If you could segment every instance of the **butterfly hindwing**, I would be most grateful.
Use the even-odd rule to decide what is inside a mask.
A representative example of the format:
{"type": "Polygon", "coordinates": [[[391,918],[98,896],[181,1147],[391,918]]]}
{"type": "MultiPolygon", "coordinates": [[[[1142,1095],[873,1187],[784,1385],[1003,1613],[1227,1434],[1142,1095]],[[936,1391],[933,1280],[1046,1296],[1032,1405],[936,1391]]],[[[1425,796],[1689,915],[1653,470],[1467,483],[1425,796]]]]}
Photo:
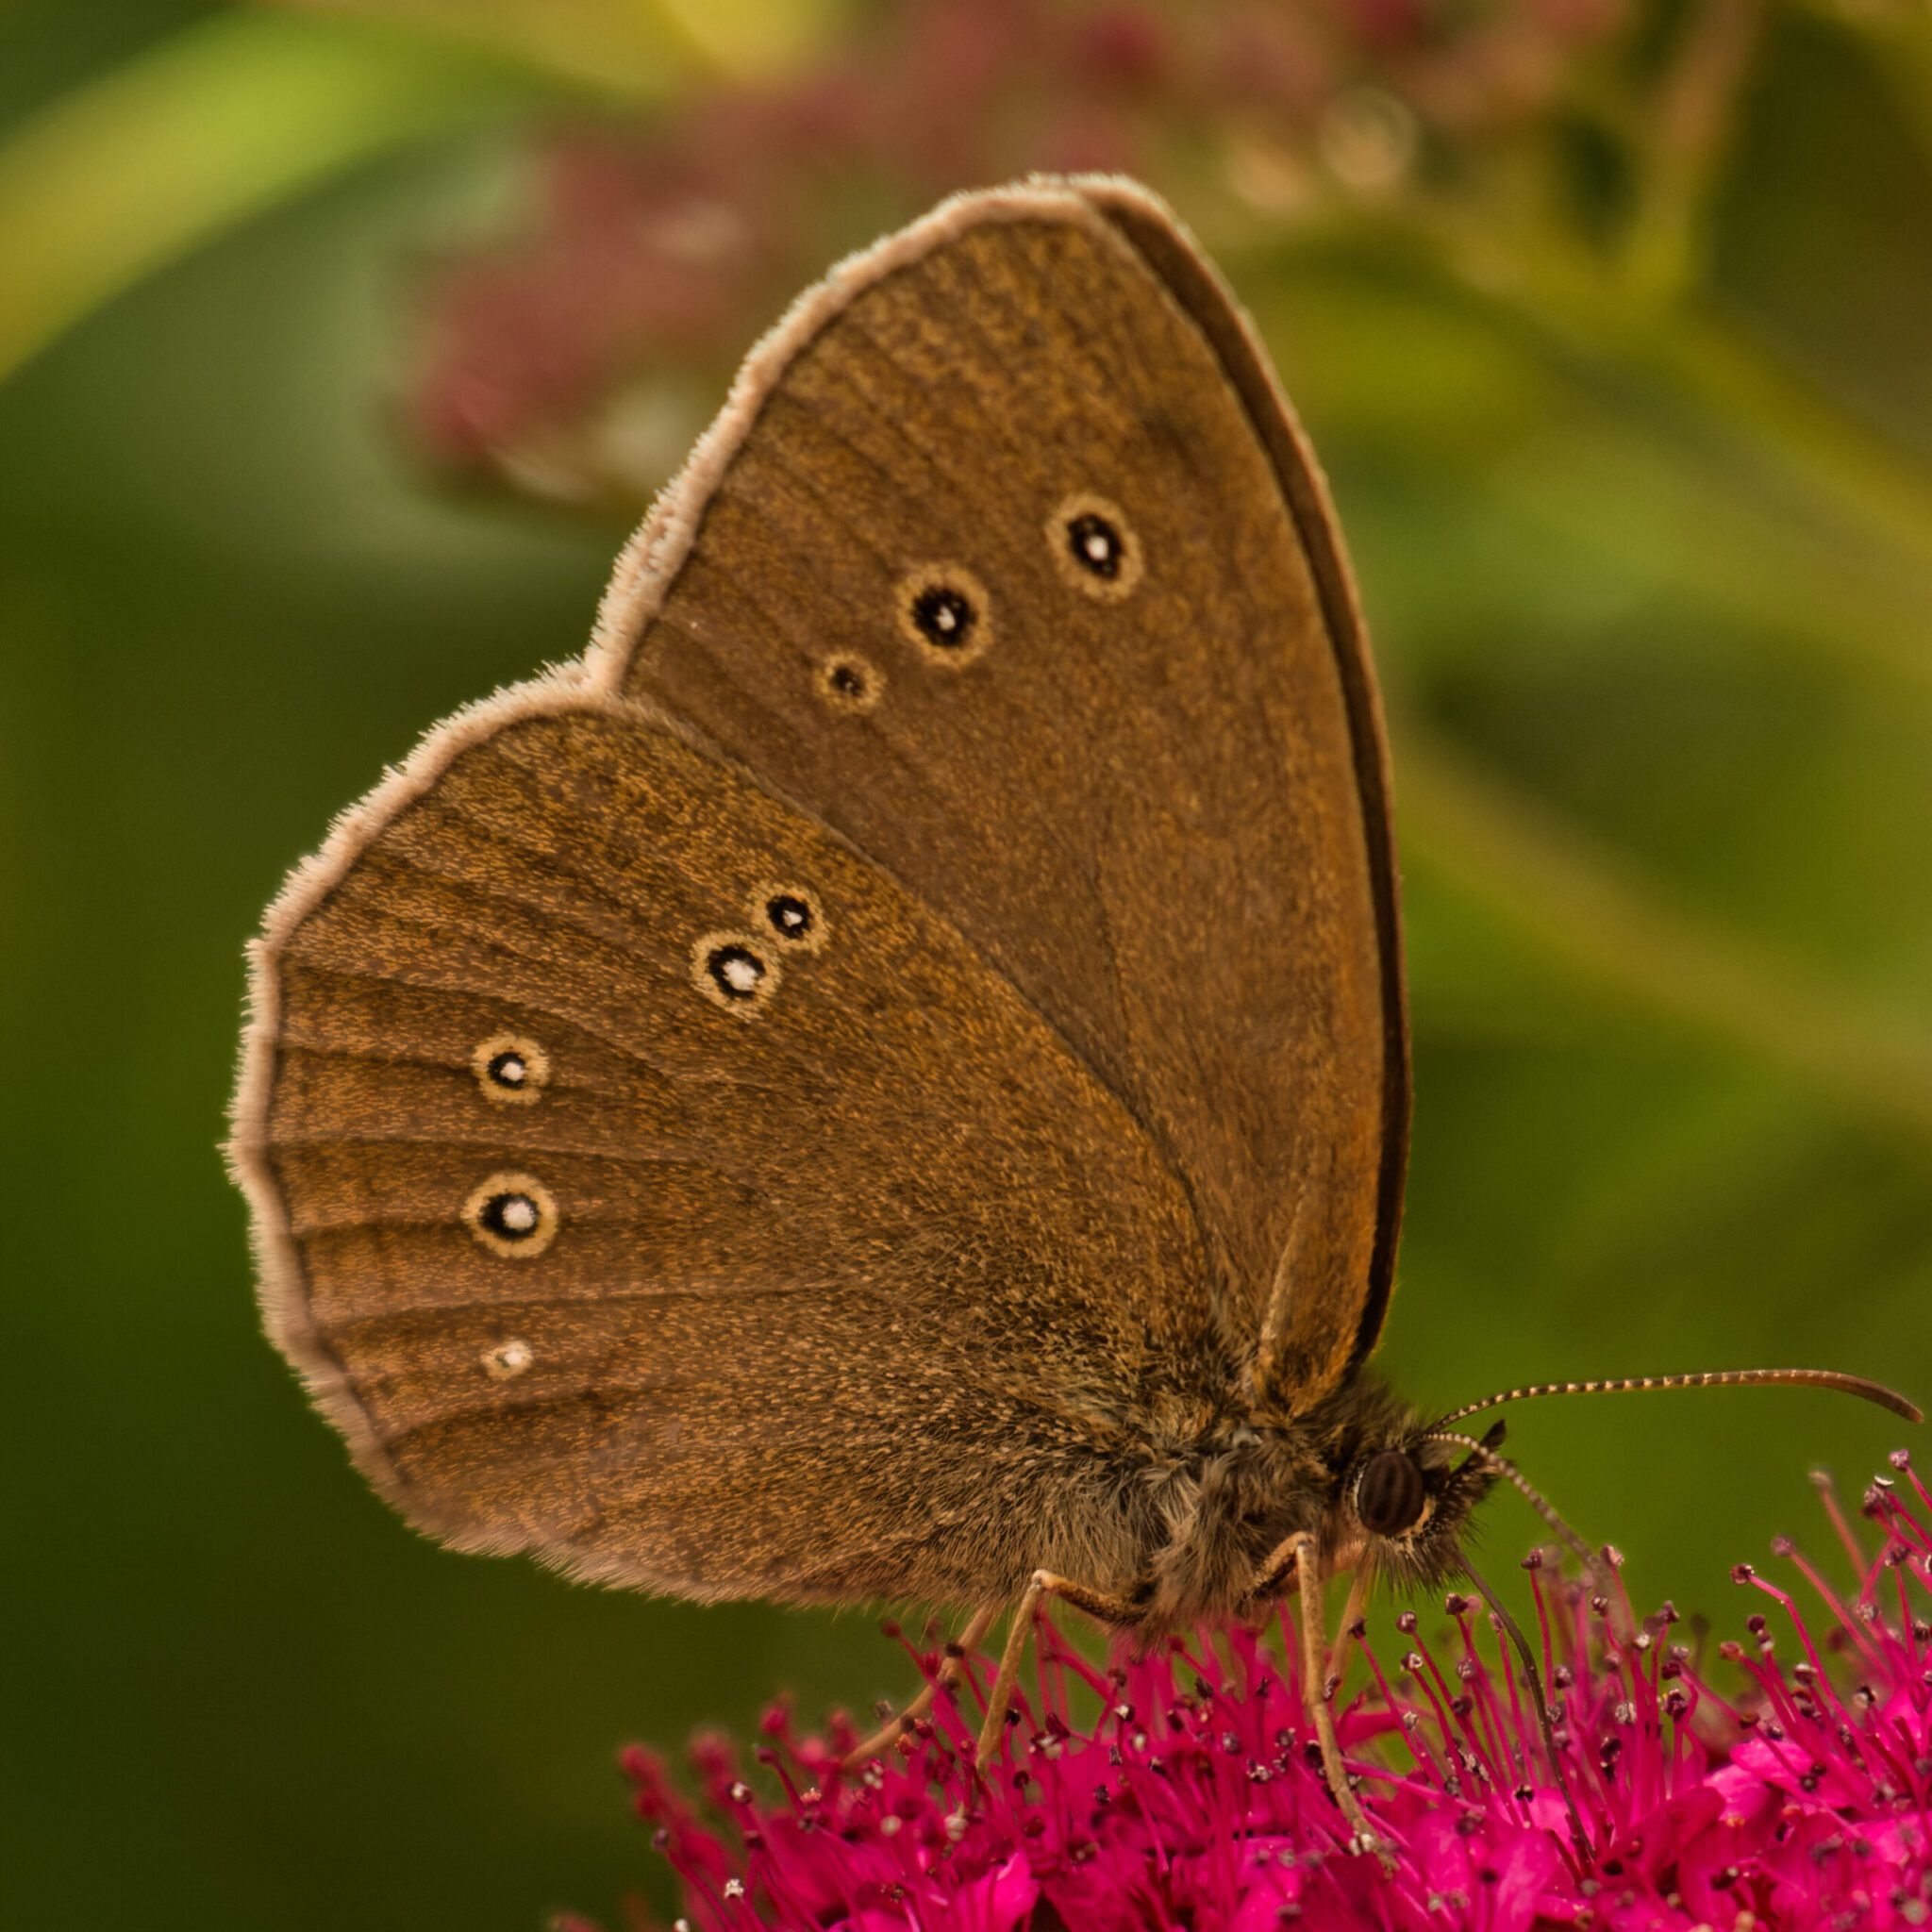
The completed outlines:
{"type": "Polygon", "coordinates": [[[1074,1495],[1093,1481],[1093,1446],[1163,1395],[1163,1366],[1202,1357],[1211,1322],[1206,1281],[1185,1198],[1124,1108],[941,915],[663,717],[561,682],[507,695],[442,730],[292,884],[257,956],[257,1008],[234,1148],[256,1208],[272,1325],[383,1489],[420,1524],[473,1547],[527,1547],[582,1572],[697,1594],[983,1596],[1015,1585],[1058,1533],[1062,1560],[1101,1563],[1108,1511],[1074,1495]]]}

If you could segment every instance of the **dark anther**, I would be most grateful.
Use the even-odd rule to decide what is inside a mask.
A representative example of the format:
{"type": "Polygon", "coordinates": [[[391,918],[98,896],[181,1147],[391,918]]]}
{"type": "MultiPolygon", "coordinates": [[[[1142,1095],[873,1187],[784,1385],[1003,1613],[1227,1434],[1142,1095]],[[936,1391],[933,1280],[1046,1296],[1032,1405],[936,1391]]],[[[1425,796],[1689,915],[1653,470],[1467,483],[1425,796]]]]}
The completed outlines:
{"type": "Polygon", "coordinates": [[[527,1063],[524,1055],[514,1050],[507,1050],[496,1055],[488,1061],[487,1071],[490,1078],[498,1085],[507,1089],[519,1090],[525,1085],[528,1075],[527,1063]]]}
{"type": "Polygon", "coordinates": [[[863,674],[855,666],[847,662],[841,662],[834,665],[829,672],[828,680],[833,690],[845,697],[858,699],[865,695],[867,687],[863,674]]]}
{"type": "Polygon", "coordinates": [[[976,623],[976,613],[971,601],[958,590],[944,585],[934,585],[920,591],[913,600],[911,613],[916,628],[934,645],[947,650],[965,646],[976,623]]]}
{"type": "Polygon", "coordinates": [[[1387,1449],[1371,1457],[1357,1480],[1355,1501],[1357,1512],[1365,1528],[1374,1534],[1387,1536],[1402,1534],[1421,1520],[1426,1505],[1426,1492],[1420,1468],[1407,1452],[1387,1449]]]}
{"type": "Polygon", "coordinates": [[[1097,577],[1110,581],[1118,577],[1124,554],[1124,546],[1120,533],[1108,520],[1093,512],[1086,512],[1070,519],[1065,528],[1070,552],[1077,566],[1097,577]]]}

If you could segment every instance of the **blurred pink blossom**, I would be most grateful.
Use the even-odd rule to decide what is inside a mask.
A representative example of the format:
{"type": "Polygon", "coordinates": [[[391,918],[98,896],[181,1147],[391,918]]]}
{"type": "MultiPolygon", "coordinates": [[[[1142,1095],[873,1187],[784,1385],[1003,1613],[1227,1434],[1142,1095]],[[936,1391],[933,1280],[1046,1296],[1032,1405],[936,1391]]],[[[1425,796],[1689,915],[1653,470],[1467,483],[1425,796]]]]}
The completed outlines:
{"type": "Polygon", "coordinates": [[[776,83],[716,88],[686,98],[666,117],[559,128],[536,142],[531,209],[519,233],[446,267],[425,292],[424,343],[407,408],[415,438],[434,459],[457,470],[506,469],[528,448],[569,442],[630,381],[698,364],[713,386],[788,296],[835,257],[950,191],[1041,171],[1126,170],[1166,185],[1175,176],[1275,219],[1312,192],[1283,184],[1326,181],[1337,192],[1386,192],[1432,142],[1491,142],[1547,116],[1580,58],[1623,26],[1624,0],[1508,0],[1482,8],[1432,0],[908,0],[803,74],[776,83]]]}

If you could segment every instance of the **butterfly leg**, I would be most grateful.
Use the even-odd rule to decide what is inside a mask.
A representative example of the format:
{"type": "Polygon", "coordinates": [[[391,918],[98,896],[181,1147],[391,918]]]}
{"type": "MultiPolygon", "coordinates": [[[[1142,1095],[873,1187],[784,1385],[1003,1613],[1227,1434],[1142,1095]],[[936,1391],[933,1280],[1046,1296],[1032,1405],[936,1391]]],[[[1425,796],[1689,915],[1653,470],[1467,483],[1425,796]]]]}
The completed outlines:
{"type": "Polygon", "coordinates": [[[1323,1582],[1316,1541],[1312,1534],[1302,1530],[1291,1536],[1274,1552],[1255,1580],[1254,1594],[1259,1600],[1281,1594],[1292,1577],[1297,1591],[1304,1700],[1315,1729],[1325,1777],[1359,1848],[1376,1851],[1386,1863],[1391,1862],[1390,1850],[1374,1830],[1349,1780],[1340,1748],[1329,1694],[1327,1647],[1323,1623],[1323,1582]]]}
{"type": "Polygon", "coordinates": [[[1099,1621],[1117,1627],[1140,1622],[1141,1610],[1126,1599],[1081,1585],[1049,1571],[1036,1570],[1022,1594],[1008,1632],[977,1740],[976,1762],[982,1769],[990,1763],[1002,1733],[1036,1611],[1046,1597],[1058,1596],[1099,1621]]]}
{"type": "Polygon", "coordinates": [[[925,1713],[941,1691],[950,1688],[965,1673],[964,1657],[981,1643],[998,1613],[999,1606],[994,1603],[976,1611],[947,1648],[933,1678],[898,1712],[855,1748],[843,1760],[844,1768],[853,1768],[894,1743],[909,1724],[925,1713]]]}

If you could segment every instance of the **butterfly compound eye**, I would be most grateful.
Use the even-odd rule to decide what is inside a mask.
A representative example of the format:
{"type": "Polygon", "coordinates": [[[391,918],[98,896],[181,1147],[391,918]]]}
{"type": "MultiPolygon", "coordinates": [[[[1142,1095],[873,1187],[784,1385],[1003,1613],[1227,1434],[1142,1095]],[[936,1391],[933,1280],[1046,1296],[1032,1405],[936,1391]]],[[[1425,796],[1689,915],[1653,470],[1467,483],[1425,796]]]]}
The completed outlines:
{"type": "Polygon", "coordinates": [[[1355,1498],[1356,1511],[1363,1526],[1374,1535],[1394,1536],[1412,1528],[1424,1516],[1427,1496],[1421,1471],[1410,1456],[1401,1450],[1387,1450],[1371,1457],[1357,1480],[1355,1498]]]}

